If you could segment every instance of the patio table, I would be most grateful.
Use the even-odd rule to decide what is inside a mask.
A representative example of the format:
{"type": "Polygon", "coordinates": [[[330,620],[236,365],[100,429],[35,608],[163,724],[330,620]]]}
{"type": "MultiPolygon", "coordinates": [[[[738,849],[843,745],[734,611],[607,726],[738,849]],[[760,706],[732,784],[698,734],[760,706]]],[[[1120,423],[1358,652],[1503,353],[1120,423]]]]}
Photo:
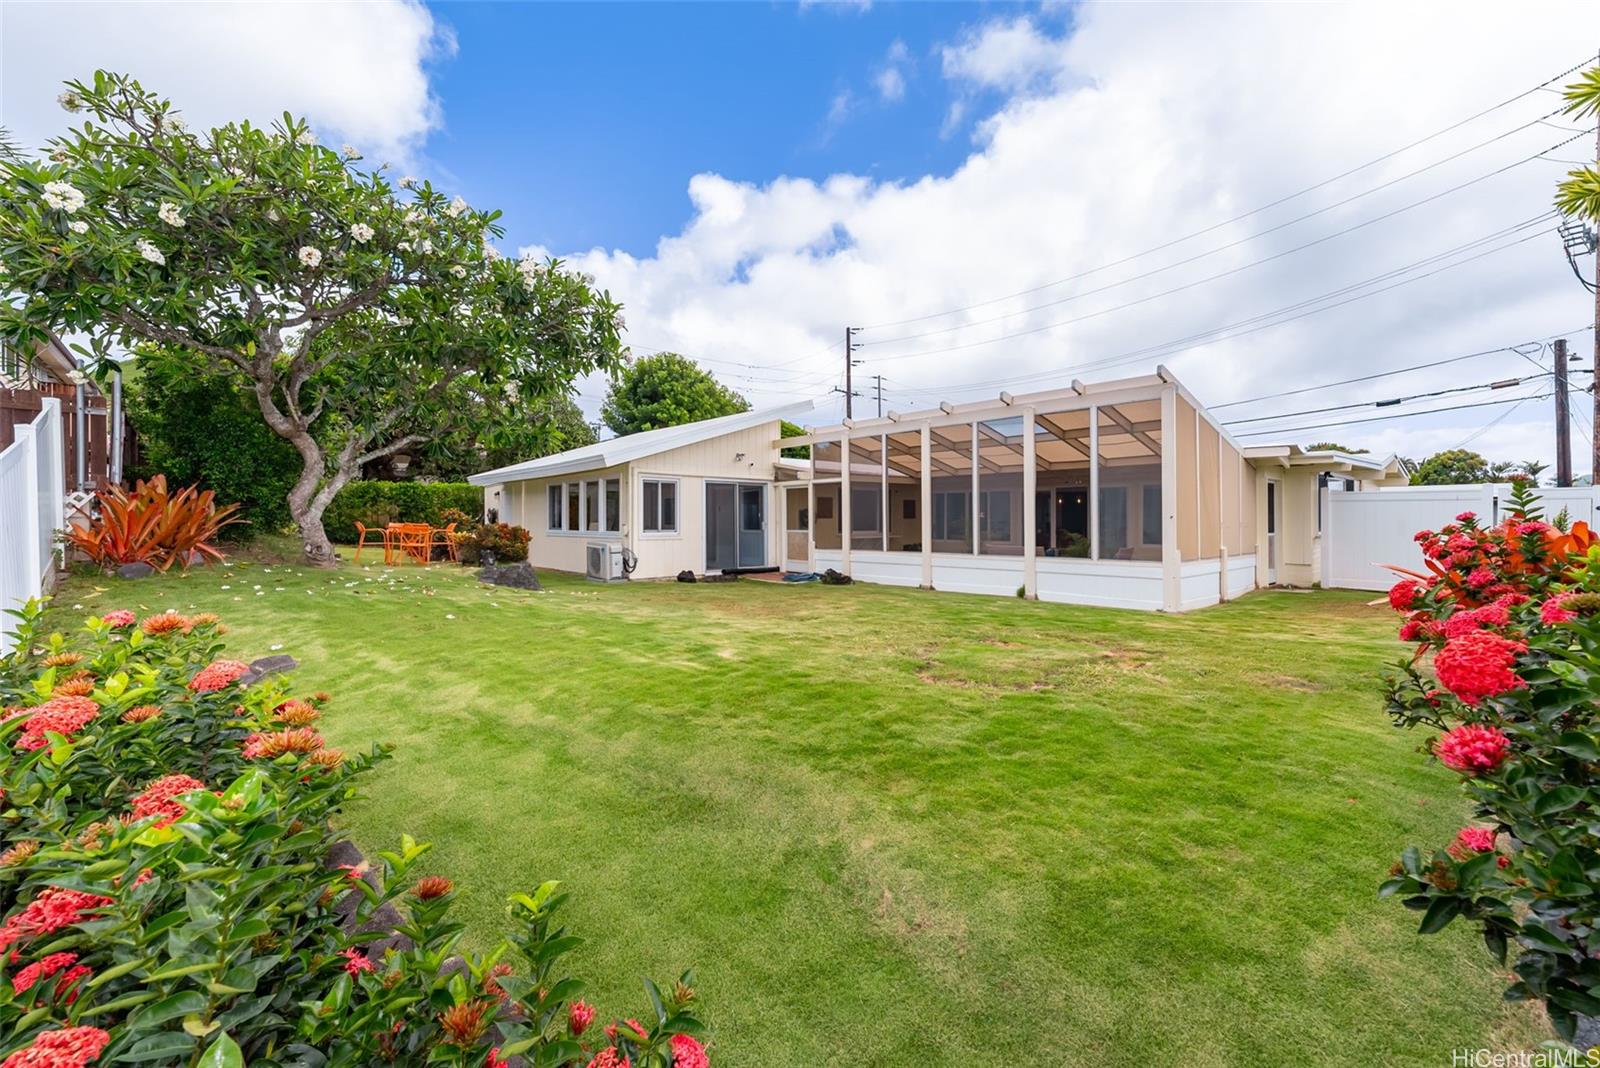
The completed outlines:
{"type": "Polygon", "coordinates": [[[433,529],[428,523],[391,523],[388,527],[394,548],[403,556],[410,556],[420,564],[427,564],[431,551],[431,544],[433,529]]]}

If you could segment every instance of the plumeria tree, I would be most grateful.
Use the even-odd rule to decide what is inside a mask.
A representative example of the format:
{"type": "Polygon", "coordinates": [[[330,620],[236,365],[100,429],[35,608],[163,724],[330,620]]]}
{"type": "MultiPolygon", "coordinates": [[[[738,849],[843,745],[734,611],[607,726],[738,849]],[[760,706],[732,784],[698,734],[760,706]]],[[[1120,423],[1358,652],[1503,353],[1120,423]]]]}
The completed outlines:
{"type": "Polygon", "coordinates": [[[269,129],[236,122],[202,133],[190,131],[168,103],[125,76],[99,72],[90,83],[71,82],[60,103],[89,120],[52,141],[48,158],[0,161],[0,270],[13,296],[0,301],[0,335],[25,344],[51,331],[82,334],[82,348],[101,368],[120,351],[136,350],[204,372],[227,374],[249,392],[270,430],[294,446],[302,465],[287,501],[310,563],[330,563],[334,555],[320,518],[335,494],[369,462],[445,435],[493,434],[508,411],[526,411],[569,389],[575,376],[623,366],[620,306],[557,260],[505,260],[490,243],[503,234],[496,211],[480,211],[411,178],[388,179],[385,167],[364,170],[357,150],[320,147],[306,123],[287,114],[269,129]]]}
{"type": "MultiPolygon", "coordinates": [[[[1567,177],[1559,184],[1556,200],[1557,207],[1565,214],[1585,218],[1592,221],[1600,220],[1600,167],[1586,164],[1569,172],[1567,177]]],[[[1567,102],[1566,113],[1581,118],[1592,118],[1600,114],[1600,65],[1583,72],[1578,81],[1567,86],[1563,94],[1567,102]]]]}

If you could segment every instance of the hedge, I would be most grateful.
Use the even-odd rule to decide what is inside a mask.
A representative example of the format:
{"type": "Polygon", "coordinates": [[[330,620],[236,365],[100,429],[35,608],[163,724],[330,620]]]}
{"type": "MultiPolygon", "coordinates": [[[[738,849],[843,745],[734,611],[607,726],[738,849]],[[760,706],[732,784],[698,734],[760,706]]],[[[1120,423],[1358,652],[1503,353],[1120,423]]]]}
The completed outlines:
{"type": "Polygon", "coordinates": [[[354,525],[358,521],[368,526],[382,526],[389,522],[417,522],[443,526],[442,513],[448,509],[458,509],[472,516],[481,516],[483,504],[482,488],[465,483],[422,482],[356,481],[342,489],[325,512],[324,525],[329,538],[335,542],[352,543],[359,537],[354,525]]]}

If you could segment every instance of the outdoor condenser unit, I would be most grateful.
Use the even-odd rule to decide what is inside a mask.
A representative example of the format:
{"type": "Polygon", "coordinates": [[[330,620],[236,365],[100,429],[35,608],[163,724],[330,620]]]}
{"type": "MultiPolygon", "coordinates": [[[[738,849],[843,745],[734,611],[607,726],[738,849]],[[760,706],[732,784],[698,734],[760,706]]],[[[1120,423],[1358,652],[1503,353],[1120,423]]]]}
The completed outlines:
{"type": "Polygon", "coordinates": [[[622,547],[618,544],[603,542],[592,542],[587,544],[586,563],[586,576],[590,581],[607,582],[616,582],[625,580],[625,573],[622,547]]]}

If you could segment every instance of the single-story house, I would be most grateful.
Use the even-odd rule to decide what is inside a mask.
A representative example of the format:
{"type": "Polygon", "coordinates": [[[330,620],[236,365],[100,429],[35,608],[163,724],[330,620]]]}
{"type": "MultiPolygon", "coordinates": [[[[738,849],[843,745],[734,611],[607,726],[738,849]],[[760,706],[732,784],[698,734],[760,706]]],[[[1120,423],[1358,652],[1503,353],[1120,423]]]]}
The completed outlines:
{"type": "Polygon", "coordinates": [[[530,531],[529,559],[535,567],[582,573],[588,568],[590,545],[602,546],[608,556],[633,562],[632,579],[669,578],[683,571],[704,572],[765,570],[783,566],[785,520],[775,490],[778,470],[797,466],[782,464],[778,445],[782,420],[799,420],[815,407],[810,401],[762,411],[753,411],[624,436],[470,476],[471,483],[485,488],[485,512],[530,531]]]}
{"type": "Polygon", "coordinates": [[[471,476],[486,491],[485,510],[531,531],[530,559],[536,567],[583,572],[591,543],[606,543],[637,558],[632,578],[666,578],[683,571],[836,569],[859,581],[1117,607],[1180,611],[1211,605],[1265,585],[1312,585],[1318,578],[1324,493],[1371,490],[1405,481],[1398,461],[1294,446],[1241,446],[1165,367],[1150,375],[1067,387],[812,428],[803,437],[780,438],[781,420],[799,421],[810,402],[637,434],[471,476]],[[809,445],[810,459],[784,458],[782,447],[809,445]]]}
{"type": "Polygon", "coordinates": [[[1316,580],[1321,490],[1369,490],[1403,477],[1397,461],[1280,446],[1244,447],[1163,367],[1151,375],[1068,387],[848,422],[784,442],[811,446],[811,467],[806,480],[809,555],[791,566],[837,569],[861,581],[1119,607],[1180,611],[1211,605],[1267,584],[1309,585],[1316,580]]]}

